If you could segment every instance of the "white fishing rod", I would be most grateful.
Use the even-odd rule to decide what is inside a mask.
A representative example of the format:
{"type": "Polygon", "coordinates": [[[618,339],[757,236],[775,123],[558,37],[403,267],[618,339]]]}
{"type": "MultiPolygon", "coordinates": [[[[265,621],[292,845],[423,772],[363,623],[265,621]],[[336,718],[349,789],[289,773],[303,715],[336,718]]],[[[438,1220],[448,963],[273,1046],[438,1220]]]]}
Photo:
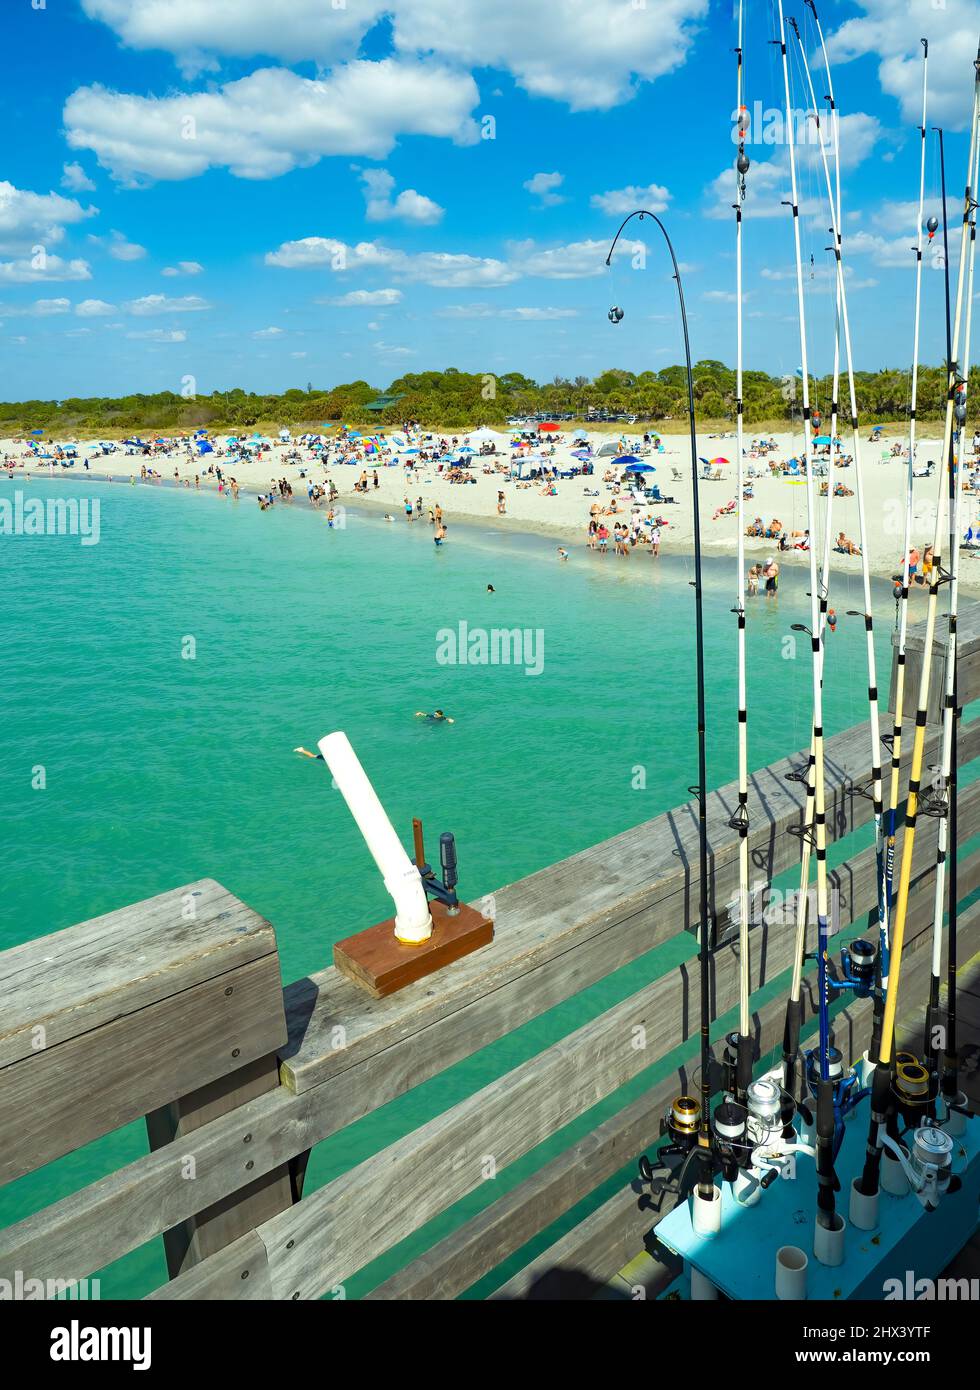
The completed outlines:
{"type": "MultiPolygon", "coordinates": [[[[955,747],[958,586],[961,523],[960,514],[970,360],[976,241],[976,207],[975,203],[970,216],[970,241],[963,348],[954,400],[955,445],[949,468],[950,545],[948,629],[944,691],[942,744],[940,779],[934,800],[924,812],[933,812],[939,816],[935,887],[930,1005],[927,1015],[926,1051],[934,1086],[938,1070],[939,1044],[936,1031],[942,958],[943,920],[946,900],[947,847],[955,857],[956,845],[950,834],[955,814],[956,782],[955,747]]],[[[948,937],[949,953],[955,962],[955,897],[951,893],[948,937]]],[[[946,1057],[955,1056],[955,1049],[947,1041],[943,1049],[946,1057]]],[[[972,185],[977,188],[978,166],[974,164],[972,185]]],[[[955,981],[951,997],[955,1030],[955,981]]],[[[955,866],[953,862],[950,873],[950,888],[954,884],[955,866]]],[[[949,1084],[944,1088],[947,1100],[951,1099],[949,1084]]],[[[976,159],[980,162],[980,142],[978,138],[976,159]]]]}
{"type": "MultiPolygon", "coordinates": [[[[914,470],[916,442],[922,274],[922,240],[925,193],[928,80],[928,40],[923,38],[922,111],[920,130],[920,173],[917,223],[915,299],[909,433],[909,453],[906,477],[905,520],[896,663],[895,702],[891,754],[891,779],[885,828],[886,840],[885,855],[886,907],[892,912],[897,812],[900,790],[900,771],[904,704],[913,507],[914,470]]],[[[882,958],[882,988],[888,989],[888,961],[882,958]]],[[[869,1054],[870,1059],[876,1062],[881,1030],[869,1054]]]]}
{"type": "MultiPolygon", "coordinates": [[[[814,817],[814,771],[813,734],[805,775],[794,775],[794,779],[805,782],[806,794],[801,845],[800,887],[796,902],[796,931],[791,982],[783,1040],[783,1085],[787,1095],[792,1093],[802,1014],[801,997],[808,913],[808,892],[814,817]]],[[[828,490],[824,526],[824,539],[818,593],[820,609],[819,632],[821,638],[819,656],[822,681],[826,630],[829,608],[829,589],[832,552],[832,522],[835,484],[834,473],[839,407],[840,361],[840,288],[835,283],[835,315],[834,360],[830,414],[830,448],[828,468],[828,490]]],[[[841,195],[839,129],[832,83],[830,83],[829,103],[832,115],[838,220],[840,216],[841,195]]],[[[806,1081],[804,1072],[801,1089],[805,1093],[806,1081]]],[[[817,539],[811,535],[811,546],[817,539]]],[[[787,1109],[787,1125],[791,1117],[787,1109]]]]}
{"type": "MultiPolygon", "coordinates": [[[[934,544],[934,560],[931,574],[915,730],[897,896],[893,915],[891,973],[885,1005],[880,1053],[872,1084],[870,1125],[864,1168],[851,1199],[861,1198],[872,1209],[879,1190],[881,1156],[886,1131],[900,1097],[892,1094],[893,1049],[902,959],[923,763],[942,548],[944,539],[947,476],[944,470],[949,466],[958,380],[956,361],[959,348],[971,224],[974,205],[980,112],[980,48],[975,63],[975,78],[954,324],[948,366],[948,387],[934,544]]],[[[896,1084],[900,1091],[904,1077],[897,1075],[896,1084]]]]}
{"type": "Polygon", "coordinates": [[[739,878],[738,901],[739,943],[739,1025],[737,1035],[731,1041],[734,1047],[733,1089],[737,1103],[745,1105],[747,1089],[752,1079],[753,1041],[750,1032],[749,994],[750,978],[749,916],[748,779],[746,661],[745,562],[743,382],[743,204],[746,194],[746,175],[751,164],[744,148],[747,125],[745,120],[743,43],[744,23],[743,2],[739,0],[738,23],[736,120],[738,137],[738,152],[736,160],[736,199],[734,205],[736,221],[736,363],[737,539],[735,612],[737,623],[738,740],[738,807],[730,823],[739,834],[739,878]]]}
{"type": "Polygon", "coordinates": [[[819,1028],[819,1080],[817,1084],[816,1138],[818,1189],[814,1253],[821,1262],[833,1263],[832,1247],[842,1234],[843,1223],[835,1208],[833,1083],[830,1074],[829,985],[827,973],[829,938],[826,854],[826,826],[821,646],[816,549],[812,539],[816,534],[816,503],[814,487],[808,359],[795,141],[783,1],[777,0],[789,163],[803,386],[803,424],[808,513],[811,542],[809,547],[813,721],[814,830],[817,890],[819,1028]]]}
{"type": "MultiPolygon", "coordinates": [[[[883,967],[889,951],[889,931],[885,884],[880,724],[871,593],[870,562],[853,357],[847,302],[840,210],[836,203],[830,175],[826,144],[807,55],[798,27],[794,20],[793,25],[797,39],[817,130],[832,222],[831,231],[839,290],[850,408],[861,564],[868,679],[868,696],[871,745],[871,798],[873,805],[876,857],[876,878],[879,918],[880,956],[883,967]]],[[[807,1],[823,40],[814,0],[807,1]]],[[[823,50],[829,82],[831,77],[825,43],[823,50]]],[[[875,1003],[880,1014],[882,991],[878,991],[875,1003]]]]}

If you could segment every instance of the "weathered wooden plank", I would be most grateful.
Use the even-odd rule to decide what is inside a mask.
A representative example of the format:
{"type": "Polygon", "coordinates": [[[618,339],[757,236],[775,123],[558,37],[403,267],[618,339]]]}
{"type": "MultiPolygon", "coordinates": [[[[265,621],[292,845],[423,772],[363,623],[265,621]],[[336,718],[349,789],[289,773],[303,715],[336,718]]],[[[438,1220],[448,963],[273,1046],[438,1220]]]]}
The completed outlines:
{"type": "MultiPolygon", "coordinates": [[[[972,603],[958,613],[957,687],[960,704],[964,706],[980,697],[980,604],[972,603]]],[[[949,627],[948,616],[938,616],[936,624],[927,712],[929,720],[934,723],[941,721],[945,679],[946,656],[949,627]]],[[[905,682],[906,700],[917,705],[921,675],[924,644],[924,623],[918,623],[909,629],[906,645],[906,669],[905,682]]],[[[893,658],[888,707],[895,708],[898,633],[892,633],[893,658]]]]}
{"type": "MultiPolygon", "coordinates": [[[[370,1000],[331,968],[286,989],[290,1042],[283,1055],[283,1082],[298,1092],[319,1084],[351,1064],[420,1032],[477,1000],[499,1015],[484,1035],[484,1044],[512,1029],[531,972],[550,962],[546,1008],[591,983],[583,944],[598,938],[609,958],[621,966],[695,921],[697,830],[693,806],[687,805],[494,893],[495,941],[471,957],[446,968],[438,976],[385,999],[370,1000]]],[[[805,789],[785,775],[800,765],[798,755],[755,774],[750,783],[751,845],[754,877],[765,880],[800,860],[800,840],[788,831],[801,823],[805,789]]],[[[869,775],[869,739],[864,725],[828,741],[828,826],[835,837],[871,820],[872,805],[852,789],[869,775]]],[[[735,784],[708,798],[714,897],[719,906],[734,893],[737,869],[737,836],[727,824],[738,799],[735,784]]],[[[980,755],[980,719],[964,724],[959,747],[963,764],[980,755]]],[[[938,751],[938,731],[927,735],[926,759],[938,751]]]]}
{"type": "MultiPolygon", "coordinates": [[[[288,1164],[284,1164],[257,1176],[237,1190],[164,1232],[164,1245],[171,1278],[212,1255],[291,1204],[295,1198],[288,1164]]],[[[280,1088],[276,1053],[270,1053],[147,1115],[146,1119],[151,1151],[179,1141],[186,1151],[188,1137],[203,1125],[240,1108],[251,1100],[280,1088]]],[[[249,1155],[244,1161],[245,1172],[254,1172],[254,1161],[249,1155]]]]}
{"type": "Polygon", "coordinates": [[[275,934],[270,924],[213,880],[207,878],[0,953],[0,1067],[28,1057],[41,1048],[51,1048],[74,1037],[276,951],[275,934]]]}
{"type": "MultiPolygon", "coordinates": [[[[207,1261],[191,1268],[180,1276],[180,1298],[213,1301],[270,1300],[273,1296],[268,1274],[268,1264],[265,1246],[255,1232],[249,1232],[207,1259],[207,1261]]],[[[174,1298],[175,1282],[163,1285],[146,1296],[147,1300],[165,1301],[174,1298]]]]}
{"type": "Polygon", "coordinates": [[[51,1046],[0,1070],[0,1182],[10,1181],[280,1046],[285,1036],[278,956],[269,954],[57,1045],[51,1046]]]}

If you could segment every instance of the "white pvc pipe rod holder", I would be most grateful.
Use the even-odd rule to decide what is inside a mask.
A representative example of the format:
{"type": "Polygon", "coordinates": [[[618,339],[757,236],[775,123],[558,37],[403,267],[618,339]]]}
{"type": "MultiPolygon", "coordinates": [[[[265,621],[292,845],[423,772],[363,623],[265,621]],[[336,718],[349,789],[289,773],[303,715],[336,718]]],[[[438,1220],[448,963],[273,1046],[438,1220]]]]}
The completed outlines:
{"type": "MultiPolygon", "coordinates": [[[[957,1138],[961,1137],[966,1133],[967,1123],[966,1115],[957,1110],[951,1110],[947,1109],[946,1116],[941,1122],[942,1127],[950,1137],[957,1138]]],[[[969,1102],[964,1092],[959,1092],[954,1103],[966,1110],[969,1106],[969,1102]]]]}
{"type": "Polygon", "coordinates": [[[901,1162],[885,1147],[882,1152],[880,1167],[880,1188],[894,1197],[906,1197],[910,1191],[910,1184],[901,1162]]]}
{"type": "Polygon", "coordinates": [[[702,1197],[696,1187],[693,1194],[692,1223],[695,1232],[702,1237],[710,1237],[716,1235],[720,1229],[722,1210],[722,1193],[718,1187],[713,1186],[711,1199],[702,1197]]]}
{"type": "Polygon", "coordinates": [[[692,1301],[714,1301],[718,1299],[718,1288],[708,1277],[695,1267],[690,1266],[691,1296],[692,1301]]]}
{"type": "Polygon", "coordinates": [[[805,1252],[797,1246],[784,1246],[777,1249],[775,1268],[775,1291],[777,1299],[783,1301],[802,1301],[806,1299],[807,1272],[809,1261],[805,1252]]]}
{"type": "Polygon", "coordinates": [[[319,740],[318,746],[381,874],[386,888],[395,904],[395,937],[406,944],[423,944],[432,934],[432,920],[418,867],[409,858],[345,733],[337,731],[319,740]]]}
{"type": "Polygon", "coordinates": [[[850,1223],[856,1228],[863,1231],[872,1231],[878,1226],[878,1212],[879,1196],[878,1191],[869,1196],[860,1191],[860,1178],[852,1178],[849,1211],[850,1223]]]}
{"type": "Polygon", "coordinates": [[[835,1212],[832,1227],[827,1227],[817,1222],[814,1231],[814,1256],[825,1267],[837,1267],[843,1263],[846,1225],[845,1219],[835,1212]]]}

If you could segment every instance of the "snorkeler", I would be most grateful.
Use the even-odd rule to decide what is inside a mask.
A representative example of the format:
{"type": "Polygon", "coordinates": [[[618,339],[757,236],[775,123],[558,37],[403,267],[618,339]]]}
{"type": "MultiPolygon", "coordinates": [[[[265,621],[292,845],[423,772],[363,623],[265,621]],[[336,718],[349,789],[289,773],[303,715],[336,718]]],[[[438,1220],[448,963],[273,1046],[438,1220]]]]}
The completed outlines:
{"type": "Polygon", "coordinates": [[[452,718],[447,716],[441,709],[436,709],[433,713],[429,713],[422,711],[416,711],[415,717],[420,717],[431,722],[437,722],[444,721],[450,723],[455,722],[452,718]]]}

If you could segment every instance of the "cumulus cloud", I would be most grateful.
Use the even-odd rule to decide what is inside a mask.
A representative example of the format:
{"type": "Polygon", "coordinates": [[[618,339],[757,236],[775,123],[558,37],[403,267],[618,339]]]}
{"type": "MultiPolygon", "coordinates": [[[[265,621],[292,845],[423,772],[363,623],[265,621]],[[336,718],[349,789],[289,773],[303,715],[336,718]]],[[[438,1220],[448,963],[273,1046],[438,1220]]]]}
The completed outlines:
{"type": "Polygon", "coordinates": [[[377,290],[357,290],[351,291],[344,295],[330,300],[322,301],[340,307],[373,307],[391,305],[399,303],[403,297],[402,291],[395,288],[385,288],[377,290]]]}
{"type": "Polygon", "coordinates": [[[579,312],[575,309],[542,306],[528,307],[498,307],[480,303],[447,306],[437,311],[437,317],[453,319],[472,319],[495,318],[524,322],[547,321],[577,317],[579,312]]]}
{"type": "Polygon", "coordinates": [[[660,213],[666,210],[672,196],[666,187],[652,183],[645,186],[630,185],[623,188],[593,195],[590,200],[591,206],[611,216],[626,216],[630,213],[642,209],[655,213],[660,213]]]}
{"type": "Polygon", "coordinates": [[[90,298],[79,302],[75,307],[75,315],[83,317],[93,317],[108,316],[118,312],[117,306],[99,299],[90,298]]]}
{"type": "Polygon", "coordinates": [[[71,305],[70,300],[66,298],[37,299],[33,304],[24,306],[0,305],[0,317],[4,318],[14,316],[46,317],[70,312],[71,305]]]}
{"type": "Polygon", "coordinates": [[[903,121],[916,127],[921,121],[922,55],[920,36],[929,38],[929,121],[952,130],[969,126],[973,85],[972,63],[980,21],[980,0],[944,0],[940,7],[931,0],[904,0],[900,5],[891,0],[857,0],[863,15],[848,20],[827,37],[831,62],[845,63],[867,55],[878,61],[878,74],[882,89],[899,102],[903,121]]]}
{"type": "Polygon", "coordinates": [[[73,192],[89,192],[95,190],[95,184],[86,174],[81,165],[77,162],[63,164],[63,173],[61,181],[62,186],[73,192]]]}
{"type": "Polygon", "coordinates": [[[256,339],[272,339],[283,335],[284,331],[281,327],[271,326],[253,332],[252,337],[256,339]]]}
{"type": "Polygon", "coordinates": [[[122,232],[112,229],[107,244],[104,238],[94,235],[89,235],[89,242],[100,245],[107,245],[108,253],[115,259],[126,262],[138,260],[144,258],[147,254],[146,248],[139,244],[130,242],[122,232]]]}
{"type": "Polygon", "coordinates": [[[199,263],[195,261],[180,261],[174,266],[167,266],[162,269],[161,274],[166,277],[191,276],[196,275],[203,272],[204,267],[199,263]]]}
{"type": "MultiPolygon", "coordinates": [[[[379,271],[406,280],[443,288],[500,287],[525,277],[556,279],[577,279],[599,275],[604,272],[608,243],[592,240],[545,248],[530,240],[508,244],[506,260],[455,253],[432,252],[410,253],[378,243],[364,242],[351,246],[332,238],[310,237],[285,243],[265,256],[266,264],[287,269],[326,269],[337,273],[379,271]]],[[[646,253],[644,242],[622,239],[617,246],[617,257],[646,253]]]]}
{"type": "Polygon", "coordinates": [[[413,189],[404,190],[393,197],[396,181],[388,171],[381,169],[367,169],[360,174],[365,189],[366,207],[366,220],[371,221],[399,220],[420,225],[433,225],[443,218],[444,209],[433,200],[413,189]]]}
{"type": "Polygon", "coordinates": [[[151,294],[128,302],[123,306],[127,312],[135,316],[150,316],[162,313],[177,312],[196,312],[210,309],[212,304],[198,296],[168,297],[162,294],[151,294]]]}
{"type": "Polygon", "coordinates": [[[89,263],[82,259],[64,260],[57,255],[39,254],[30,257],[0,263],[0,282],[15,283],[29,283],[48,280],[53,281],[86,280],[92,279],[89,263]]]}
{"type": "Polygon", "coordinates": [[[130,339],[172,344],[184,342],[187,336],[185,331],[181,330],[149,329],[151,330],[134,331],[127,333],[126,337],[130,339]]]}
{"type": "Polygon", "coordinates": [[[385,59],[377,62],[355,61],[313,80],[284,69],[263,69],[213,90],[157,97],[118,93],[99,85],[80,88],[68,98],[63,112],[68,142],[74,149],[89,148],[118,181],[130,184],[148,180],[174,180],[194,177],[211,168],[227,168],[240,178],[261,179],[277,177],[297,167],[308,167],[329,154],[385,158],[400,135],[420,134],[448,138],[462,145],[478,138],[470,113],[478,100],[477,86],[470,75],[431,62],[385,59]]]}
{"type": "Polygon", "coordinates": [[[52,192],[42,194],[16,188],[10,181],[0,181],[0,251],[14,255],[31,251],[34,244],[52,245],[63,240],[65,227],[95,215],[98,210],[93,207],[83,208],[77,201],[52,192]]]}
{"type": "Polygon", "coordinates": [[[564,197],[556,191],[564,183],[564,176],[558,172],[539,172],[523,183],[523,187],[537,199],[540,207],[555,206],[565,201],[564,197]]]}
{"type": "Polygon", "coordinates": [[[620,0],[526,0],[520,5],[486,4],[486,0],[352,0],[338,9],[320,0],[290,0],[289,5],[272,5],[263,0],[81,0],[86,13],[106,23],[131,47],[165,49],[190,73],[215,66],[215,58],[266,55],[289,64],[314,60],[324,67],[355,57],[361,40],[384,14],[390,18],[395,51],[403,55],[431,54],[457,68],[499,68],[510,72],[519,86],[533,94],[565,102],[574,110],[605,109],[631,98],[641,81],[651,81],[681,65],[709,8],[708,0],[663,0],[635,6],[620,0]]]}

